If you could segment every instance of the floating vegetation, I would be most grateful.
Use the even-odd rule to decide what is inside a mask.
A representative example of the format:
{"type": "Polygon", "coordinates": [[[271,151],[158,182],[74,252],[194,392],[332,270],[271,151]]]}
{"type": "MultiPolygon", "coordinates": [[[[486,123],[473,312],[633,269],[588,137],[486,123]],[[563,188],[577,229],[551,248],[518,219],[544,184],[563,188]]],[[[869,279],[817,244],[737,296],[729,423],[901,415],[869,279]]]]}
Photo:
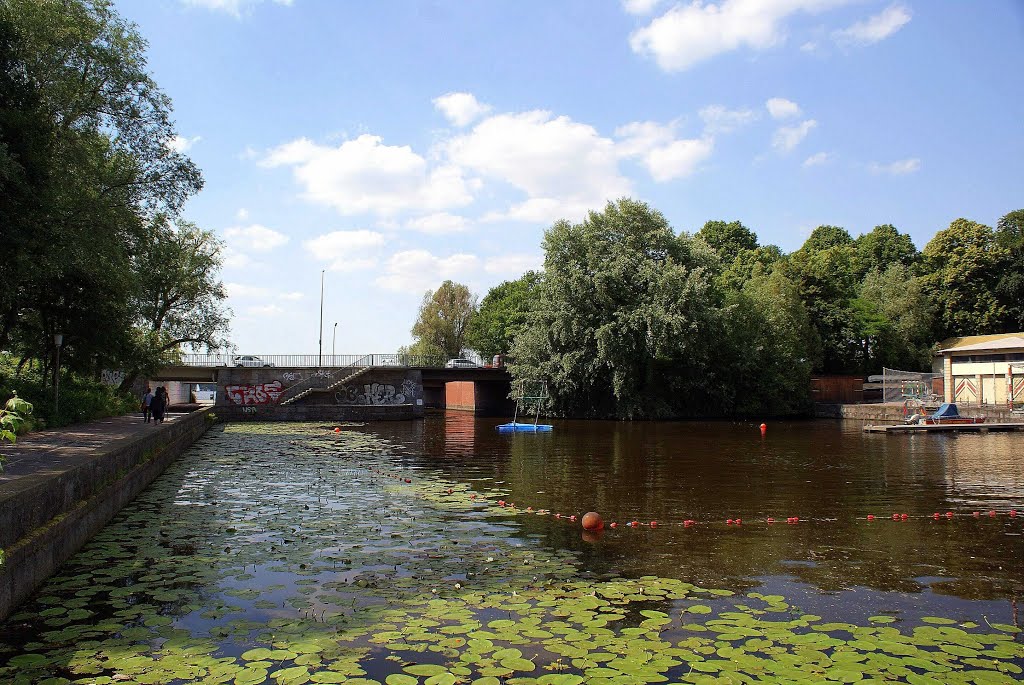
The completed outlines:
{"type": "Polygon", "coordinates": [[[550,550],[516,535],[519,529],[499,507],[466,497],[466,486],[420,471],[410,479],[383,475],[403,467],[401,449],[367,433],[349,429],[336,434],[311,425],[244,423],[215,427],[52,578],[0,631],[0,682],[18,685],[221,683],[236,685],[330,683],[393,685],[537,685],[779,682],[1007,683],[1021,679],[1024,647],[1014,625],[965,623],[938,616],[911,623],[889,614],[864,616],[863,625],[830,622],[792,606],[784,596],[697,587],[680,579],[596,577],[582,570],[574,553],[550,550]]]}

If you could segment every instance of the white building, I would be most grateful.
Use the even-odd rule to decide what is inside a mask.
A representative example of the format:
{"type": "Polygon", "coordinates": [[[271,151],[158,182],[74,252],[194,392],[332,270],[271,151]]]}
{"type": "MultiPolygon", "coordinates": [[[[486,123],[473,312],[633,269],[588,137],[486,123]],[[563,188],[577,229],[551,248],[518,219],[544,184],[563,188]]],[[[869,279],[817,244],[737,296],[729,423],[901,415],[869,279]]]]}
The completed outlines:
{"type": "Polygon", "coordinates": [[[965,404],[1007,405],[1008,398],[1013,396],[1018,404],[1024,399],[1024,332],[1003,334],[970,336],[949,339],[940,343],[933,368],[934,372],[944,374],[944,401],[965,404]]]}

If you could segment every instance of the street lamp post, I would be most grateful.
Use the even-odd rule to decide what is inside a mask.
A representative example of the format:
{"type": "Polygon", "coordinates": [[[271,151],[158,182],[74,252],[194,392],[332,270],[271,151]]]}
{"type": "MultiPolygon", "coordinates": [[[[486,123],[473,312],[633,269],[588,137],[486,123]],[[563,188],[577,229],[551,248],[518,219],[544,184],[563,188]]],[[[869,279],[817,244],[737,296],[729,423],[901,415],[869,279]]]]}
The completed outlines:
{"type": "Polygon", "coordinates": [[[63,334],[59,333],[52,335],[56,349],[56,358],[54,382],[55,410],[55,419],[59,412],[59,391],[60,369],[60,353],[63,341],[63,334]]]}
{"type": "Polygon", "coordinates": [[[336,366],[335,354],[335,350],[336,334],[338,322],[335,322],[333,327],[332,344],[332,361],[331,359],[332,366],[336,366]]]}
{"type": "Polygon", "coordinates": [[[321,275],[321,287],[320,310],[319,342],[319,348],[318,367],[322,367],[322,335],[323,313],[324,283],[324,278],[325,270],[322,270],[321,275]]]}

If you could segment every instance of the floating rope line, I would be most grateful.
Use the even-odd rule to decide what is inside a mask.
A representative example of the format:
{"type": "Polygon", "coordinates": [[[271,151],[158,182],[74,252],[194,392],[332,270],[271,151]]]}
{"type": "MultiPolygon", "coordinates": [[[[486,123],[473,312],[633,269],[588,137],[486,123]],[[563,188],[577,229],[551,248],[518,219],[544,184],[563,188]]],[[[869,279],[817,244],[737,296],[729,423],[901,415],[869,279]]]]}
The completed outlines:
{"type": "MultiPolygon", "coordinates": [[[[754,524],[795,526],[799,524],[832,523],[840,521],[839,517],[810,517],[790,516],[783,519],[769,516],[750,519],[728,518],[722,521],[686,519],[676,522],[649,520],[641,521],[637,517],[620,524],[617,520],[601,524],[603,528],[616,529],[623,527],[634,529],[645,528],[681,527],[685,529],[721,524],[733,529],[754,524]]],[[[550,516],[554,519],[573,524],[585,517],[581,514],[568,514],[530,505],[523,507],[507,499],[490,499],[487,495],[476,492],[469,492],[462,487],[458,488],[442,486],[442,496],[465,498],[469,504],[494,507],[504,513],[550,516]]],[[[946,511],[929,514],[913,514],[897,512],[881,517],[871,514],[854,518],[870,523],[918,521],[930,520],[935,521],[961,519],[1004,518],[1015,519],[1020,518],[1016,507],[1002,513],[996,510],[963,512],[946,511]]],[[[413,479],[407,475],[371,468],[367,468],[371,473],[408,485],[413,484],[413,479]]]]}

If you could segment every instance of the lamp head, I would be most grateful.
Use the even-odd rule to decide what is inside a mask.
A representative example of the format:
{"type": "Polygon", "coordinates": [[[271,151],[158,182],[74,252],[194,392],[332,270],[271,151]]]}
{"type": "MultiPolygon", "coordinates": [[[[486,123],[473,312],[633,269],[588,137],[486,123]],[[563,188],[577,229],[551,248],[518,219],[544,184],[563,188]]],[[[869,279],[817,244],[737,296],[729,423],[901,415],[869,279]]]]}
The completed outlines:
{"type": "Polygon", "coordinates": [[[63,334],[59,333],[55,333],[53,336],[54,343],[56,347],[61,347],[63,342],[63,334]]]}

